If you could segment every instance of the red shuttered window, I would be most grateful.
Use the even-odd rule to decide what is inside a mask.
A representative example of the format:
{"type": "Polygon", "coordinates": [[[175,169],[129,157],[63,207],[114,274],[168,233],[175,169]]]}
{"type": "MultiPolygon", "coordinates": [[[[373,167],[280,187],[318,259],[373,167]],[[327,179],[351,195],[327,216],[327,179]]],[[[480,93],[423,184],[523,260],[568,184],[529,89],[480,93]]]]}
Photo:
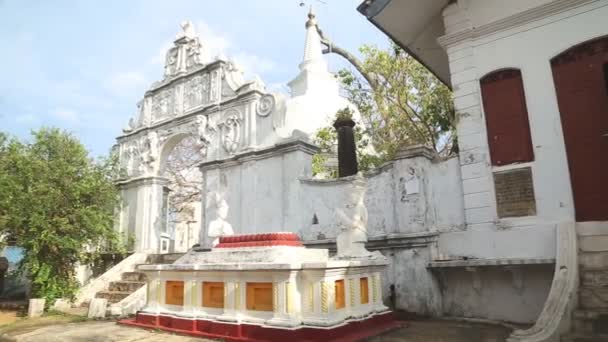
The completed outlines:
{"type": "Polygon", "coordinates": [[[521,71],[516,69],[507,69],[493,72],[480,79],[482,98],[486,121],[488,141],[491,157],[492,165],[499,166],[522,162],[529,162],[534,160],[526,103],[521,71]]]}

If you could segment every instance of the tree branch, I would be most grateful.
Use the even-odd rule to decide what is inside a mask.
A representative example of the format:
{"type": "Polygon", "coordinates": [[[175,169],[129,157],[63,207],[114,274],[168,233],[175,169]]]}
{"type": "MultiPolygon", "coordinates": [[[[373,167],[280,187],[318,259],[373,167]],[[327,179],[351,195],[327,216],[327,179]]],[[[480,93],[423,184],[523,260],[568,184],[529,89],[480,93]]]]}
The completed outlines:
{"type": "Polygon", "coordinates": [[[378,86],[377,76],[372,73],[367,72],[364,67],[362,62],[354,55],[348,51],[334,44],[329,38],[325,36],[323,32],[317,24],[316,26],[317,31],[321,39],[321,43],[327,47],[327,49],[323,50],[323,54],[334,53],[342,57],[347,60],[350,64],[354,66],[357,70],[366,80],[372,89],[376,90],[378,86]]]}

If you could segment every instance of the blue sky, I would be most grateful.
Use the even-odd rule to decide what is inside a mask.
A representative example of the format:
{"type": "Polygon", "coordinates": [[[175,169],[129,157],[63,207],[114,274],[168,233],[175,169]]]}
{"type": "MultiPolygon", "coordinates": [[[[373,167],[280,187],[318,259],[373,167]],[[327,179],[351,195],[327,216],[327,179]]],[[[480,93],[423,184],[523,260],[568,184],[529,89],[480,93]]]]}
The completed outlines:
{"type": "MultiPolygon", "coordinates": [[[[165,0],[114,0],[94,1],[0,0],[0,131],[26,138],[31,130],[43,126],[54,126],[73,132],[94,155],[106,154],[135,110],[137,102],[152,82],[162,77],[164,52],[171,44],[182,20],[187,19],[194,23],[204,45],[212,55],[223,54],[234,59],[246,69],[246,75],[259,75],[271,89],[285,89],[285,84],[296,75],[303,50],[307,5],[313,4],[321,27],[335,42],[352,51],[363,44],[388,45],[388,40],[355,9],[361,0],[306,0],[306,6],[299,6],[301,0],[165,0]]],[[[347,65],[337,55],[329,58],[330,68],[335,71],[347,65]]]]}

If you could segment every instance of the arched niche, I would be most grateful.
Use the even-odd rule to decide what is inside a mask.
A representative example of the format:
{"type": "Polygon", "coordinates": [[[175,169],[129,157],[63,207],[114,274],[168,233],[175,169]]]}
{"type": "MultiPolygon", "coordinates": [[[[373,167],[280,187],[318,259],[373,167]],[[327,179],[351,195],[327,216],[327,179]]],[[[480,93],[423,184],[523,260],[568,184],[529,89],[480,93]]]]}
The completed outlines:
{"type": "Polygon", "coordinates": [[[158,174],[167,180],[163,194],[163,206],[161,210],[161,216],[166,222],[164,223],[166,228],[161,230],[173,240],[173,252],[185,252],[198,242],[201,227],[202,205],[202,176],[198,166],[204,159],[204,155],[200,150],[202,146],[198,137],[192,134],[180,133],[172,136],[166,140],[161,149],[158,174]]]}

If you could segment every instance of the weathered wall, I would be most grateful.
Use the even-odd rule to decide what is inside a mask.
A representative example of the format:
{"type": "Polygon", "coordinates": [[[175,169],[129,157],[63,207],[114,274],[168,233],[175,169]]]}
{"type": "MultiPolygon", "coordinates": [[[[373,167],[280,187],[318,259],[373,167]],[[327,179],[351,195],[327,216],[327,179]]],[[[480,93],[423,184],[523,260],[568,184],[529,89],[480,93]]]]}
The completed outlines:
{"type": "MultiPolygon", "coordinates": [[[[424,232],[431,230],[448,231],[461,229],[465,223],[462,206],[462,192],[459,179],[459,167],[457,158],[452,158],[445,161],[433,161],[424,149],[419,149],[408,155],[403,155],[381,168],[367,174],[367,190],[365,194],[365,202],[368,212],[368,233],[370,237],[383,236],[390,234],[402,234],[424,232]]],[[[351,176],[335,180],[323,180],[303,179],[303,205],[309,213],[311,226],[301,227],[300,233],[304,240],[309,240],[335,238],[337,232],[334,211],[343,205],[351,188],[351,176]],[[318,224],[312,224],[313,214],[318,218],[318,224]]]]}
{"type": "Polygon", "coordinates": [[[559,10],[541,6],[549,1],[517,1],[513,4],[493,1],[459,1],[447,7],[443,12],[447,35],[439,39],[448,53],[453,86],[455,107],[459,114],[457,129],[461,152],[460,159],[467,231],[441,235],[439,252],[454,255],[470,255],[487,258],[539,257],[552,258],[555,254],[555,224],[561,221],[574,220],[574,211],[561,124],[549,60],[562,51],[576,44],[605,34],[604,18],[608,15],[608,8],[604,0],[559,10]],[[510,67],[520,69],[522,74],[535,160],[527,163],[494,167],[490,166],[486,128],[479,87],[479,79],[490,72],[510,67]],[[536,215],[516,218],[498,218],[492,172],[502,171],[531,166],[536,202],[536,215]],[[525,23],[517,13],[525,10],[532,10],[528,16],[536,19],[525,23]]]}
{"type": "MultiPolygon", "coordinates": [[[[608,14],[607,1],[563,2],[542,0],[505,2],[496,0],[461,0],[448,5],[443,12],[446,34],[438,40],[448,53],[455,107],[458,114],[457,131],[460,150],[460,160],[466,229],[442,233],[438,240],[438,253],[453,256],[488,259],[539,258],[555,258],[556,226],[559,221],[574,221],[574,211],[564,141],[550,63],[551,58],[574,45],[606,34],[604,19],[608,14]],[[527,107],[534,158],[532,162],[501,166],[491,166],[479,80],[488,73],[505,68],[516,68],[521,70],[527,107]],[[536,216],[498,218],[493,173],[524,167],[531,167],[536,206],[536,216]]],[[[446,272],[446,286],[443,292],[443,309],[445,313],[458,316],[480,317],[520,322],[533,322],[539,313],[551,283],[552,271],[548,266],[523,266],[523,287],[515,289],[504,267],[484,269],[480,274],[481,290],[472,289],[472,275],[461,267],[446,272]]]]}
{"type": "MultiPolygon", "coordinates": [[[[301,187],[299,179],[310,175],[312,162],[311,157],[315,150],[314,146],[296,139],[284,141],[274,147],[252,151],[227,159],[202,165],[203,179],[203,193],[206,199],[203,215],[204,229],[208,227],[209,223],[217,218],[213,196],[217,194],[227,202],[229,208],[227,220],[232,226],[236,234],[285,231],[296,231],[312,219],[312,214],[303,209],[301,187]]],[[[211,246],[205,230],[202,238],[204,246],[211,246]]]]}
{"type": "MultiPolygon", "coordinates": [[[[393,299],[396,308],[427,315],[442,315],[441,296],[437,280],[427,269],[427,264],[436,257],[436,240],[440,231],[459,231],[464,225],[464,217],[458,158],[441,161],[434,161],[426,149],[415,148],[401,154],[397,159],[380,169],[367,174],[367,187],[365,201],[368,211],[368,227],[369,239],[368,248],[379,250],[391,261],[384,274],[383,290],[385,302],[390,304],[393,299]],[[394,298],[391,298],[391,285],[394,285],[394,298]]],[[[318,222],[302,228],[299,233],[310,244],[333,240],[338,233],[334,210],[343,206],[350,190],[352,176],[341,179],[333,180],[302,180],[307,208],[317,216],[318,222]]]]}
{"type": "Polygon", "coordinates": [[[536,321],[542,309],[549,292],[551,284],[547,279],[551,279],[553,272],[553,265],[530,265],[519,268],[521,280],[514,277],[513,273],[504,267],[483,267],[476,270],[479,281],[479,288],[472,286],[474,275],[470,272],[459,269],[442,270],[447,284],[442,297],[442,302],[444,315],[459,317],[473,317],[520,323],[528,323],[536,321]]]}

